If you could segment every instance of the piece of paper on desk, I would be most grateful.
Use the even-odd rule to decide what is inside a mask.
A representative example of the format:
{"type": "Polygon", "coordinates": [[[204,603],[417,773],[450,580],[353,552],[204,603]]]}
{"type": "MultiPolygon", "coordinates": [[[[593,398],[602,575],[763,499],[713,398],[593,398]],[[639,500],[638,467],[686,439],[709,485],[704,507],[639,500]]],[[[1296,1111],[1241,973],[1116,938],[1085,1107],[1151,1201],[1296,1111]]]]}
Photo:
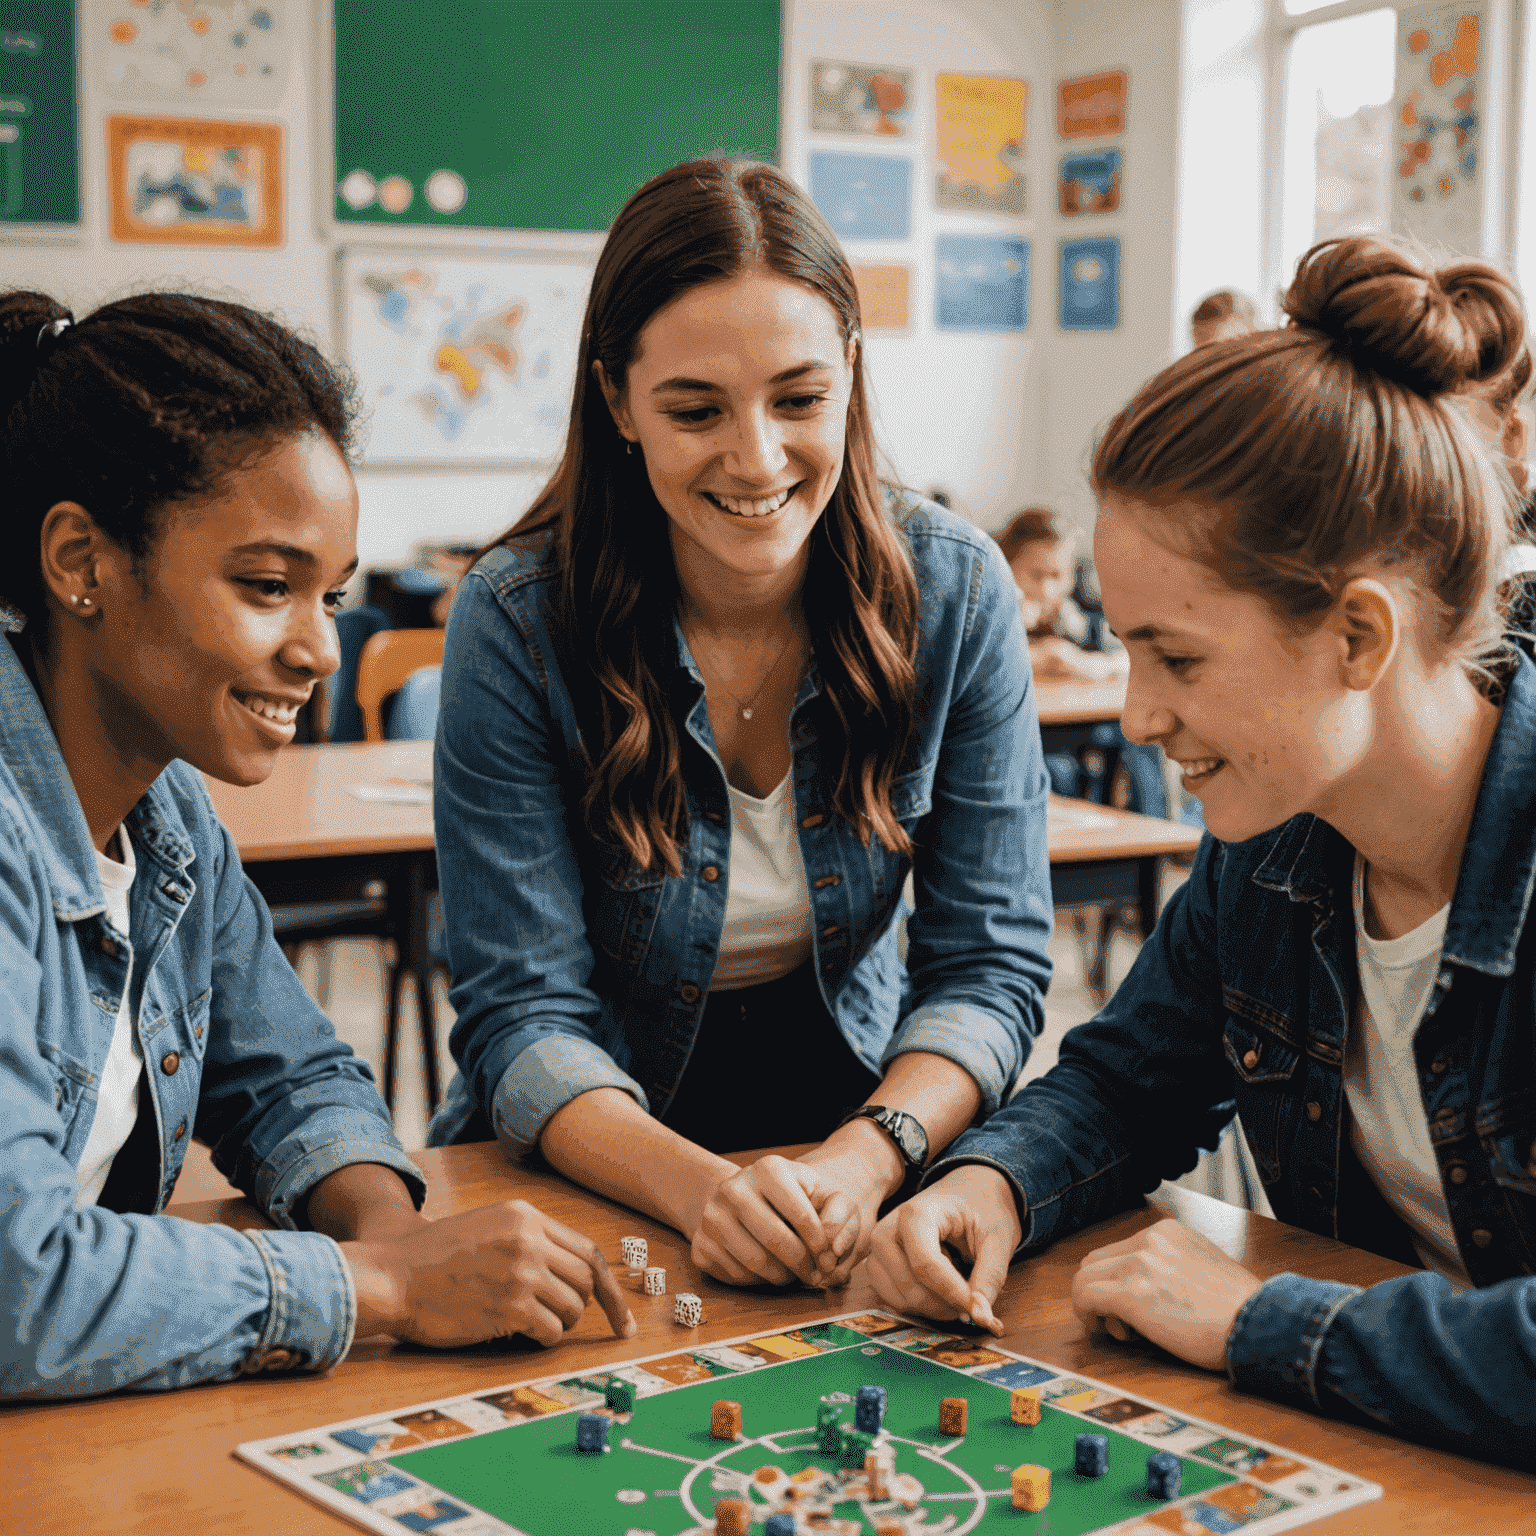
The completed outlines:
{"type": "Polygon", "coordinates": [[[432,787],[430,779],[391,778],[375,783],[348,785],[348,793],[366,802],[400,805],[430,805],[432,800],[432,787]]]}
{"type": "Polygon", "coordinates": [[[1087,806],[1067,806],[1051,803],[1048,808],[1048,824],[1060,828],[1073,828],[1112,827],[1115,823],[1113,817],[1087,806]]]}

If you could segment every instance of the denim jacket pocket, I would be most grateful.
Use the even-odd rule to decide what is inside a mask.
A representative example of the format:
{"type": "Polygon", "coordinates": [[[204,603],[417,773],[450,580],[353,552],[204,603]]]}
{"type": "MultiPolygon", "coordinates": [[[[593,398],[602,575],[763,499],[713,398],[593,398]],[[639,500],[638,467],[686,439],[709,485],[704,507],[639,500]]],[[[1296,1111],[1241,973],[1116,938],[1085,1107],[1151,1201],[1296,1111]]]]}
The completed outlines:
{"type": "MultiPolygon", "coordinates": [[[[1478,1108],[1476,1127],[1495,1182],[1504,1189],[1536,1197],[1536,1088],[1526,1087],[1487,1102],[1478,1108]]],[[[1536,1218],[1536,1205],[1531,1214],[1536,1218]]]]}
{"type": "Polygon", "coordinates": [[[931,794],[937,758],[920,768],[896,778],[891,783],[890,799],[893,815],[910,831],[913,825],[930,811],[932,806],[931,794]]]}
{"type": "Polygon", "coordinates": [[[1300,1049],[1254,1017],[1263,1008],[1227,992],[1224,997],[1230,1011],[1224,1027],[1222,1047],[1236,1078],[1238,1109],[1243,1132],[1263,1182],[1271,1186],[1280,1179],[1282,1140],[1288,1112],[1294,1109],[1295,1097],[1292,1085],[1301,1056],[1300,1049]]]}
{"type": "Polygon", "coordinates": [[[38,1038],[38,1049],[53,1075],[52,1102],[64,1128],[64,1153],[77,1163],[94,1117],[97,1082],[93,1074],[51,1040],[38,1038]],[[88,1102],[92,1113],[84,1118],[81,1112],[88,1102]]]}
{"type": "Polygon", "coordinates": [[[641,973],[655,926],[665,874],[648,872],[636,866],[616,863],[602,868],[594,898],[589,904],[588,918],[591,943],[604,961],[618,968],[623,977],[631,980],[641,973]]]}

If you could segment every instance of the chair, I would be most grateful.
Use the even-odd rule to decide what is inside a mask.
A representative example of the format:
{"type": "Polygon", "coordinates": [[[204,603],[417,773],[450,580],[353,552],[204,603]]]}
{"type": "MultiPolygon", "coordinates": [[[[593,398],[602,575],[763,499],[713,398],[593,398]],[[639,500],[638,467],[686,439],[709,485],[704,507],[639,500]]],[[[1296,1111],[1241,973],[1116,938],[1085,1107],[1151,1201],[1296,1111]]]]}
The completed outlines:
{"type": "Polygon", "coordinates": [[[384,630],[371,636],[362,648],[357,665],[356,698],[363,717],[363,740],[378,743],[384,740],[383,705],[385,700],[399,691],[411,674],[425,667],[440,666],[443,660],[445,631],[441,629],[384,630]]]}

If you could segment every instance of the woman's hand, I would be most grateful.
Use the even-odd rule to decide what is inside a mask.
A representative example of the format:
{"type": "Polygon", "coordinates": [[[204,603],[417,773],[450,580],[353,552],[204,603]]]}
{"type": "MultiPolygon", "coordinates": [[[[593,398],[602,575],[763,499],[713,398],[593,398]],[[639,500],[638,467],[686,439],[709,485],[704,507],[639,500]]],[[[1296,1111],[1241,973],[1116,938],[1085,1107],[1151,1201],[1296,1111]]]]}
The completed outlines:
{"type": "Polygon", "coordinates": [[[963,1318],[998,1335],[1004,1331],[991,1309],[1022,1236],[1016,1199],[1011,1185],[999,1171],[984,1164],[964,1164],[896,1209],[876,1228],[869,1260],[868,1275],[882,1301],[899,1310],[940,1319],[963,1318]],[[947,1245],[970,1270],[964,1277],[945,1249],[947,1245]]]}
{"type": "Polygon", "coordinates": [[[1073,1281],[1071,1302],[1088,1329],[1102,1325],[1123,1340],[1128,1328],[1193,1364],[1215,1370],[1224,1369],[1227,1340],[1238,1312],[1263,1282],[1204,1237],[1174,1219],[1165,1219],[1125,1240],[1094,1251],[1084,1259],[1073,1281]]]}
{"type": "Polygon", "coordinates": [[[818,1276],[835,1268],[838,1241],[852,1242],[840,1232],[849,1219],[836,1182],[808,1164],[772,1154],[722,1178],[714,1186],[692,1231],[692,1257],[699,1267],[716,1278],[734,1284],[819,1284],[818,1276]]]}
{"type": "Polygon", "coordinates": [[[521,1200],[513,1200],[429,1222],[400,1236],[342,1244],[342,1251],[353,1273],[358,1296],[358,1337],[380,1332],[436,1347],[454,1347],[521,1332],[548,1347],[576,1324],[595,1296],[618,1338],[632,1337],[637,1328],[623,1293],[595,1244],[521,1200]]]}

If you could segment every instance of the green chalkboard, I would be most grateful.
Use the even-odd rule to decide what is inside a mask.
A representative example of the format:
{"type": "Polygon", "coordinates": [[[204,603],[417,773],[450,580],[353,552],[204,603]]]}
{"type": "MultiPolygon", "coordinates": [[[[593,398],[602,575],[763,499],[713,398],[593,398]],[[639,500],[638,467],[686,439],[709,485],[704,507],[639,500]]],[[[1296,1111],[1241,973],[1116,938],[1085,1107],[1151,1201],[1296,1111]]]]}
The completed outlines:
{"type": "Polygon", "coordinates": [[[0,222],[79,223],[79,197],[74,0],[5,0],[0,6],[0,222]]]}
{"type": "Polygon", "coordinates": [[[723,150],[775,161],[778,153],[780,0],[334,0],[336,217],[341,223],[573,230],[606,230],[628,197],[652,175],[681,160],[723,150]]]}

